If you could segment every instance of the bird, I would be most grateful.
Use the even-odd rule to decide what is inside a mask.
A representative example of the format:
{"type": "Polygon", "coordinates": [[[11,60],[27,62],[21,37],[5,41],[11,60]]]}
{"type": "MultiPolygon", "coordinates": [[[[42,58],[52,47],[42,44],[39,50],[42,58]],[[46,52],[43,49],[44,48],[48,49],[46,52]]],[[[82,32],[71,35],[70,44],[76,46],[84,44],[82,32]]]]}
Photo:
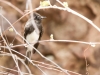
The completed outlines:
{"type": "MultiPolygon", "coordinates": [[[[39,14],[35,12],[33,14],[33,18],[34,22],[37,27],[39,31],[40,32],[36,32],[36,30],[32,22],[32,21],[31,17],[26,23],[24,29],[24,37],[26,41],[25,40],[25,44],[27,40],[28,43],[32,43],[32,44],[37,50],[39,43],[38,41],[41,39],[43,32],[42,23],[42,19],[46,17],[42,16],[39,14]]],[[[30,60],[33,52],[34,54],[36,51],[31,45],[27,45],[26,50],[26,55],[30,60]]],[[[27,58],[25,58],[25,63],[28,64],[29,64],[29,62],[27,58]]]]}

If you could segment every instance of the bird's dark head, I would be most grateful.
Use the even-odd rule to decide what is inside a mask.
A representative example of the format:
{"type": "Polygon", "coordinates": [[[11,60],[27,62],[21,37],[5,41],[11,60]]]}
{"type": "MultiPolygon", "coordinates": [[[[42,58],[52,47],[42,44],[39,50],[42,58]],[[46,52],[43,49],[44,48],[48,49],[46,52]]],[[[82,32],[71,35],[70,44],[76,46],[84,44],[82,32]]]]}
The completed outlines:
{"type": "Polygon", "coordinates": [[[37,24],[41,23],[42,19],[46,17],[39,15],[41,14],[35,13],[34,12],[33,17],[34,19],[37,24]]]}

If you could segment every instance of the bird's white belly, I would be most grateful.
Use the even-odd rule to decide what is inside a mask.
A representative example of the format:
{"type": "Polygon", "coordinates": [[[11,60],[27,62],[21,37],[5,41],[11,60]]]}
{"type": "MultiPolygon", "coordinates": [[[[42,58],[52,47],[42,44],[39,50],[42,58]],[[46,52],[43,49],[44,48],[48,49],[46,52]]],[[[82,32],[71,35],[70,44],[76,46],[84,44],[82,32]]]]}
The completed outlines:
{"type": "Polygon", "coordinates": [[[32,33],[27,35],[26,40],[30,43],[34,44],[38,41],[39,37],[39,33],[38,35],[35,31],[33,32],[32,33]]]}
{"type": "MultiPolygon", "coordinates": [[[[39,33],[38,35],[35,31],[33,32],[32,33],[27,35],[26,38],[26,39],[28,42],[34,44],[32,45],[36,44],[39,38],[39,33]]],[[[27,50],[28,50],[32,51],[33,49],[31,45],[27,45],[27,50]]]]}

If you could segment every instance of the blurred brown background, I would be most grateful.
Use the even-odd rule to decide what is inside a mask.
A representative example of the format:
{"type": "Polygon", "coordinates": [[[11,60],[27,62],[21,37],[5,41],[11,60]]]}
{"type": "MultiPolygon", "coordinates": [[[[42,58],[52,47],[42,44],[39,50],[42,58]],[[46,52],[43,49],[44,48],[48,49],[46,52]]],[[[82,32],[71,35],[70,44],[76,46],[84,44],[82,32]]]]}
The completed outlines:
{"type": "MultiPolygon", "coordinates": [[[[100,66],[100,45],[96,45],[95,47],[92,47],[88,45],[84,44],[76,43],[50,42],[43,42],[39,45],[38,49],[44,56],[51,60],[55,62],[60,66],[65,69],[68,70],[79,73],[83,75],[86,75],[87,71],[85,70],[88,69],[88,73],[91,75],[100,75],[100,70],[99,72],[100,66]],[[86,61],[89,64],[86,68],[86,61]],[[85,57],[84,55],[85,53],[85,57]],[[86,60],[85,59],[86,56],[86,60]]],[[[43,32],[44,32],[41,40],[46,40],[50,39],[50,35],[53,34],[55,40],[73,40],[89,42],[100,42],[100,34],[95,28],[85,21],[79,17],[70,13],[70,12],[60,10],[56,9],[51,9],[52,8],[43,10],[36,11],[42,15],[47,17],[47,18],[43,20],[43,32]]],[[[59,0],[62,2],[68,2],[69,7],[74,10],[83,15],[91,20],[100,28],[100,0],[59,0]]],[[[6,4],[0,0],[0,5],[2,8],[2,14],[12,23],[13,23],[21,17],[22,15],[13,8],[6,4]]],[[[13,44],[15,45],[22,44],[23,41],[19,36],[15,35],[15,32],[11,32],[5,29],[10,26],[3,18],[3,26],[2,24],[3,33],[5,30],[4,37],[6,37],[8,44],[14,43],[13,44]]],[[[0,66],[4,66],[10,68],[17,69],[13,67],[16,65],[10,56],[2,56],[1,54],[0,59],[0,66]]],[[[13,5],[17,7],[24,12],[25,10],[26,0],[6,0],[13,4],[13,5]]],[[[27,20],[27,18],[25,17],[14,25],[15,29],[22,35],[23,35],[23,29],[25,24],[27,20]]],[[[64,73],[60,73],[60,72],[43,68],[40,68],[48,75],[57,75],[55,74],[61,75],[65,75],[64,73]]],[[[35,55],[34,53],[32,59],[34,60],[41,61],[46,63],[51,64],[51,63],[42,58],[37,52],[35,55]]],[[[34,75],[43,75],[43,73],[39,71],[40,70],[33,66],[29,68],[31,69],[31,70],[34,75]]],[[[40,0],[32,0],[33,8],[35,8],[39,6],[40,0]]],[[[23,47],[16,47],[15,50],[25,54],[25,48],[23,47]]],[[[56,1],[56,0],[50,0],[52,5],[62,6],[56,1]]],[[[3,71],[14,73],[14,75],[17,75],[17,73],[4,69],[0,67],[0,72],[3,71]]],[[[19,64],[21,69],[24,70],[22,65],[21,63],[19,64]]],[[[79,74],[71,73],[71,75],[77,75],[79,74]]],[[[8,53],[8,50],[2,49],[2,51],[7,51],[8,53]]],[[[17,54],[20,58],[24,58],[22,57],[17,54]]],[[[2,19],[1,16],[0,19],[2,19]]]]}

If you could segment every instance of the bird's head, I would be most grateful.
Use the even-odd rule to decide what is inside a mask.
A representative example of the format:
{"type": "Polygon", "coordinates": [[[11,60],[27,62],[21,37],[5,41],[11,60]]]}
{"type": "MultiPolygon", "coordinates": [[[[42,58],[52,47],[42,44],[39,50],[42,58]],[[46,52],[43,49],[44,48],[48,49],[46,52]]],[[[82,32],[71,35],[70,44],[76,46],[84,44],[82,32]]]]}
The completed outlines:
{"type": "Polygon", "coordinates": [[[42,19],[46,18],[46,17],[39,15],[41,14],[35,13],[34,12],[33,16],[36,23],[39,24],[41,23],[42,19]]]}

